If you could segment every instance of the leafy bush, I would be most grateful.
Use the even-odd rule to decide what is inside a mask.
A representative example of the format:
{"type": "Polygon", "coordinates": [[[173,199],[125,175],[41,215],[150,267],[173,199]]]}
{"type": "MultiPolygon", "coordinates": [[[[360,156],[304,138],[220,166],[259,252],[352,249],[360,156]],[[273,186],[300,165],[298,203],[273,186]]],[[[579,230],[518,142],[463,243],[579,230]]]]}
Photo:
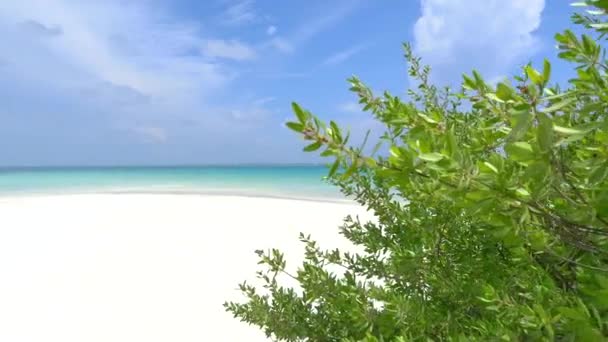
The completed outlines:
{"type": "Polygon", "coordinates": [[[528,64],[511,82],[487,83],[477,71],[464,76],[461,92],[439,89],[429,82],[429,67],[424,67],[406,44],[405,55],[410,64],[409,74],[419,83],[407,102],[387,92],[377,98],[357,77],[349,80],[363,107],[387,128],[378,145],[386,144],[387,156],[376,156],[377,147],[368,155],[368,147],[352,147],[335,122],[327,125],[296,104],[292,105],[298,120],[287,125],[312,143],[305,148],[306,152],[325,148],[321,155],[335,158],[329,177],[344,192],[372,210],[377,217],[377,223],[363,223],[349,216],[340,232],[365,252],[322,251],[310,237],[302,236],[306,251],[305,261],[294,276],[301,289],[282,286],[276,275],[286,273],[284,256],[277,250],[258,253],[267,269],[259,274],[263,288],[242,284],[247,303],[226,303],[226,308],[241,320],[259,326],[273,339],[289,341],[528,340],[602,340],[608,338],[608,114],[608,62],[602,45],[607,28],[608,0],[580,2],[587,14],[573,16],[573,21],[587,28],[589,35],[577,36],[569,30],[556,35],[561,58],[576,67],[577,76],[565,91],[550,85],[551,65],[547,60],[539,71],[528,64]],[[331,265],[341,265],[345,272],[337,274],[329,271],[331,265]]]}

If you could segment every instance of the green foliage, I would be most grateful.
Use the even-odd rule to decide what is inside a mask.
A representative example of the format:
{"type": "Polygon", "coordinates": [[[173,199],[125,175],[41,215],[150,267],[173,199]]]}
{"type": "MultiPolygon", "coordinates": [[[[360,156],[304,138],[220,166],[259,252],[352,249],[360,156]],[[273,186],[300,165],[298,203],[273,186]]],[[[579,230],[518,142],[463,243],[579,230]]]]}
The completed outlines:
{"type": "Polygon", "coordinates": [[[362,105],[387,129],[371,155],[365,155],[365,146],[352,147],[336,123],[326,124],[294,103],[297,121],[286,124],[310,143],[304,150],[313,151],[323,148],[321,155],[336,158],[330,170],[330,180],[375,213],[378,222],[361,222],[349,216],[340,232],[365,252],[324,251],[309,237],[301,235],[306,251],[305,261],[293,276],[287,270],[283,255],[277,250],[258,253],[267,270],[258,274],[264,285],[260,288],[242,284],[247,303],[226,303],[227,309],[242,320],[263,328],[273,339],[291,341],[544,340],[597,341],[608,338],[608,96],[608,66],[603,45],[608,0],[579,2],[587,12],[573,16],[573,21],[588,28],[590,34],[579,37],[569,31],[556,35],[561,58],[572,63],[578,72],[566,91],[550,86],[551,66],[547,60],[539,71],[531,65],[524,67],[522,75],[514,77],[515,87],[508,82],[491,85],[477,72],[463,76],[462,92],[439,89],[429,82],[430,68],[421,65],[407,44],[405,50],[410,76],[419,81],[416,89],[409,92],[407,102],[387,92],[377,98],[357,77],[349,80],[362,105]],[[280,284],[278,275],[292,277],[300,286],[296,289],[280,284]],[[374,156],[383,143],[387,149],[387,156],[374,156]],[[339,265],[343,271],[331,273],[331,265],[339,265]]]}

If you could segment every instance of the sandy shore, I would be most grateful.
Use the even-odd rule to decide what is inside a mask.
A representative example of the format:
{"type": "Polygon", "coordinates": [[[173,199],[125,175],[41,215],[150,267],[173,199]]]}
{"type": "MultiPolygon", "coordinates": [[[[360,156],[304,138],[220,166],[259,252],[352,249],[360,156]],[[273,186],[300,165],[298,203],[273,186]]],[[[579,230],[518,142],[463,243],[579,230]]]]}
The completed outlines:
{"type": "Polygon", "coordinates": [[[105,195],[98,194],[0,198],[0,341],[147,341],[265,341],[264,335],[256,329],[239,322],[223,310],[222,303],[226,300],[240,298],[235,286],[245,279],[251,279],[258,268],[253,250],[277,247],[287,252],[288,260],[301,260],[302,246],[297,239],[300,231],[312,234],[324,247],[331,248],[349,246],[338,234],[338,226],[347,214],[369,217],[362,207],[351,204],[260,198],[184,195],[105,195]]]}

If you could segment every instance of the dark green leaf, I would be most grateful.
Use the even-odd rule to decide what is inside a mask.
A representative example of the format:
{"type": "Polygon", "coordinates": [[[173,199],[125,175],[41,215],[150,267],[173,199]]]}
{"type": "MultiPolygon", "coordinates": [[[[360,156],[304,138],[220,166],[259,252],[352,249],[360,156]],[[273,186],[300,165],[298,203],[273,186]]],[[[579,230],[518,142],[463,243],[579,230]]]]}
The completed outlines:
{"type": "Polygon", "coordinates": [[[597,184],[603,182],[608,176],[608,162],[607,162],[597,166],[592,169],[589,178],[589,183],[593,184],[597,184]]]}
{"type": "Polygon", "coordinates": [[[463,75],[463,85],[466,89],[471,90],[476,89],[477,87],[475,83],[471,78],[466,75],[463,75]]]}
{"type": "Polygon", "coordinates": [[[335,174],[339,167],[341,162],[341,160],[340,158],[336,158],[336,159],[332,165],[329,172],[329,177],[331,177],[335,174]]]}
{"type": "Polygon", "coordinates": [[[298,119],[300,123],[304,124],[307,120],[307,116],[306,114],[298,104],[294,102],[292,102],[292,108],[298,119]]]}
{"type": "Polygon", "coordinates": [[[340,130],[338,126],[334,121],[330,121],[330,126],[338,143],[342,143],[342,136],[340,130]]]}
{"type": "Polygon", "coordinates": [[[318,150],[323,144],[319,141],[317,142],[315,142],[305,147],[304,150],[305,151],[307,152],[314,151],[318,150]]]}

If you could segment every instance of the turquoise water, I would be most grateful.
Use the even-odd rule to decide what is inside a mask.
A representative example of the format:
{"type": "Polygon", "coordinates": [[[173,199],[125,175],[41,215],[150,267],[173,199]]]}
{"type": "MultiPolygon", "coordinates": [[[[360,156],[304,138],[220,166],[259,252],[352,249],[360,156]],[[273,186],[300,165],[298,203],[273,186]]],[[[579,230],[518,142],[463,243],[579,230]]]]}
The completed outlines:
{"type": "Polygon", "coordinates": [[[70,193],[182,193],[223,194],[255,196],[340,199],[341,195],[336,188],[326,183],[323,179],[328,170],[322,166],[219,166],[217,167],[113,167],[91,168],[12,168],[0,169],[0,196],[13,195],[70,193]]]}

